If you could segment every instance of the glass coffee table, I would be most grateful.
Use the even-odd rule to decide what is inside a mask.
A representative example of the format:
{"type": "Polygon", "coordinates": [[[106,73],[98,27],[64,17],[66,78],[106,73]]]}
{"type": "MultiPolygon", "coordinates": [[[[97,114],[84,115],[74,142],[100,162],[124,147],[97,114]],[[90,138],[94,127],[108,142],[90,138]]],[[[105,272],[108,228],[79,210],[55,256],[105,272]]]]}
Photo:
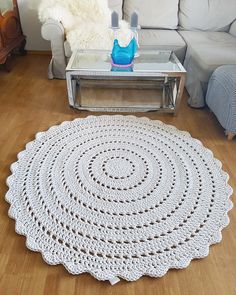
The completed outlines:
{"type": "MultiPolygon", "coordinates": [[[[66,75],[69,105],[80,110],[101,111],[130,112],[136,112],[159,111],[177,114],[183,93],[185,82],[186,71],[174,53],[170,51],[144,50],[140,50],[135,58],[133,67],[128,71],[116,71],[112,70],[110,52],[97,50],[77,50],[72,55],[66,69],[66,75]],[[128,105],[124,99],[120,106],[110,104],[101,106],[95,103],[97,99],[93,100],[93,105],[87,105],[83,103],[83,90],[87,87],[100,87],[112,89],[113,92],[118,92],[114,89],[128,88],[137,89],[137,91],[145,89],[157,89],[158,94],[153,104],[148,102],[148,95],[144,95],[144,100],[142,104],[136,104],[134,100],[128,105]]],[[[112,95],[110,101],[112,102],[112,95]]]]}

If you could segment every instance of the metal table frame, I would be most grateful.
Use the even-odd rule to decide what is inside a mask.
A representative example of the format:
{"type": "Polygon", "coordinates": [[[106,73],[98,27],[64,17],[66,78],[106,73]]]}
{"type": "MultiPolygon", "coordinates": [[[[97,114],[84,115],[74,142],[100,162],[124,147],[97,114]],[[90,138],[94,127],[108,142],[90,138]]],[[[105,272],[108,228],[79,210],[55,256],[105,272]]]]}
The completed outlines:
{"type": "Polygon", "coordinates": [[[75,51],[70,59],[66,69],[66,76],[68,95],[69,105],[74,108],[81,110],[95,111],[132,112],[139,112],[158,111],[177,114],[182,97],[185,83],[186,73],[185,69],[179,61],[174,53],[172,53],[172,57],[181,71],[176,72],[170,71],[159,72],[155,71],[133,72],[109,72],[109,76],[107,71],[97,70],[73,69],[72,66],[74,59],[79,51],[75,51]],[[115,82],[120,80],[133,81],[136,83],[147,81],[153,83],[153,88],[162,88],[162,97],[160,107],[152,105],[148,105],[144,107],[137,106],[113,107],[83,106],[81,100],[77,101],[77,95],[80,88],[80,84],[85,80],[92,81],[91,85],[97,86],[98,84],[104,87],[116,87],[112,84],[106,84],[111,81],[115,82]]]}

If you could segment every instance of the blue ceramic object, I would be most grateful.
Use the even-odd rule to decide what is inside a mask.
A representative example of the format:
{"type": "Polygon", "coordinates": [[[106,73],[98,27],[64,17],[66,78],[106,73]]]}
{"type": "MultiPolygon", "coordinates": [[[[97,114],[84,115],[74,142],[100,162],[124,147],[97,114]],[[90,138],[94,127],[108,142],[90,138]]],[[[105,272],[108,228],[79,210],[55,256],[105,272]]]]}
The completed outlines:
{"type": "Polygon", "coordinates": [[[126,47],[121,47],[119,44],[117,39],[114,40],[113,48],[112,50],[112,54],[111,54],[113,66],[116,65],[126,66],[127,64],[127,67],[131,66],[136,52],[137,52],[137,48],[138,48],[136,39],[134,37],[126,47]]]}

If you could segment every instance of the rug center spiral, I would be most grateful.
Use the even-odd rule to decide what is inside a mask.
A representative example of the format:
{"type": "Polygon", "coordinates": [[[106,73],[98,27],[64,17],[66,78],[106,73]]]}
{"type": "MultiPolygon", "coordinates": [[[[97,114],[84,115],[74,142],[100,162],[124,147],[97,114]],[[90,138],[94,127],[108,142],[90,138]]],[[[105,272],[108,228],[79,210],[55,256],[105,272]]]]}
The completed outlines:
{"type": "Polygon", "coordinates": [[[105,175],[111,178],[118,179],[124,179],[130,177],[134,172],[135,166],[132,161],[131,162],[128,158],[117,156],[116,157],[112,157],[107,160],[105,160],[102,166],[104,171],[105,175]]]}

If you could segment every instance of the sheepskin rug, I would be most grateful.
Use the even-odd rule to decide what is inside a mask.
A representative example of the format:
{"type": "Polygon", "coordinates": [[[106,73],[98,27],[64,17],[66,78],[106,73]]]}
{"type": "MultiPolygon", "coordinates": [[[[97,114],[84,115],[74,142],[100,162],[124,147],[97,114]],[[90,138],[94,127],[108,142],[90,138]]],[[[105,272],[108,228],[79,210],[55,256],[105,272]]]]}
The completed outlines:
{"type": "MultiPolygon", "coordinates": [[[[72,50],[73,51],[78,48],[83,49],[104,49],[109,50],[112,48],[114,37],[114,32],[110,29],[111,23],[111,11],[108,6],[108,0],[42,0],[39,6],[39,18],[41,22],[45,22],[46,20],[51,19],[61,22],[65,30],[67,40],[69,43],[72,50]]],[[[117,32],[115,37],[118,39],[121,46],[126,46],[132,37],[132,32],[128,27],[128,23],[124,21],[120,22],[121,29],[117,32]]]]}

